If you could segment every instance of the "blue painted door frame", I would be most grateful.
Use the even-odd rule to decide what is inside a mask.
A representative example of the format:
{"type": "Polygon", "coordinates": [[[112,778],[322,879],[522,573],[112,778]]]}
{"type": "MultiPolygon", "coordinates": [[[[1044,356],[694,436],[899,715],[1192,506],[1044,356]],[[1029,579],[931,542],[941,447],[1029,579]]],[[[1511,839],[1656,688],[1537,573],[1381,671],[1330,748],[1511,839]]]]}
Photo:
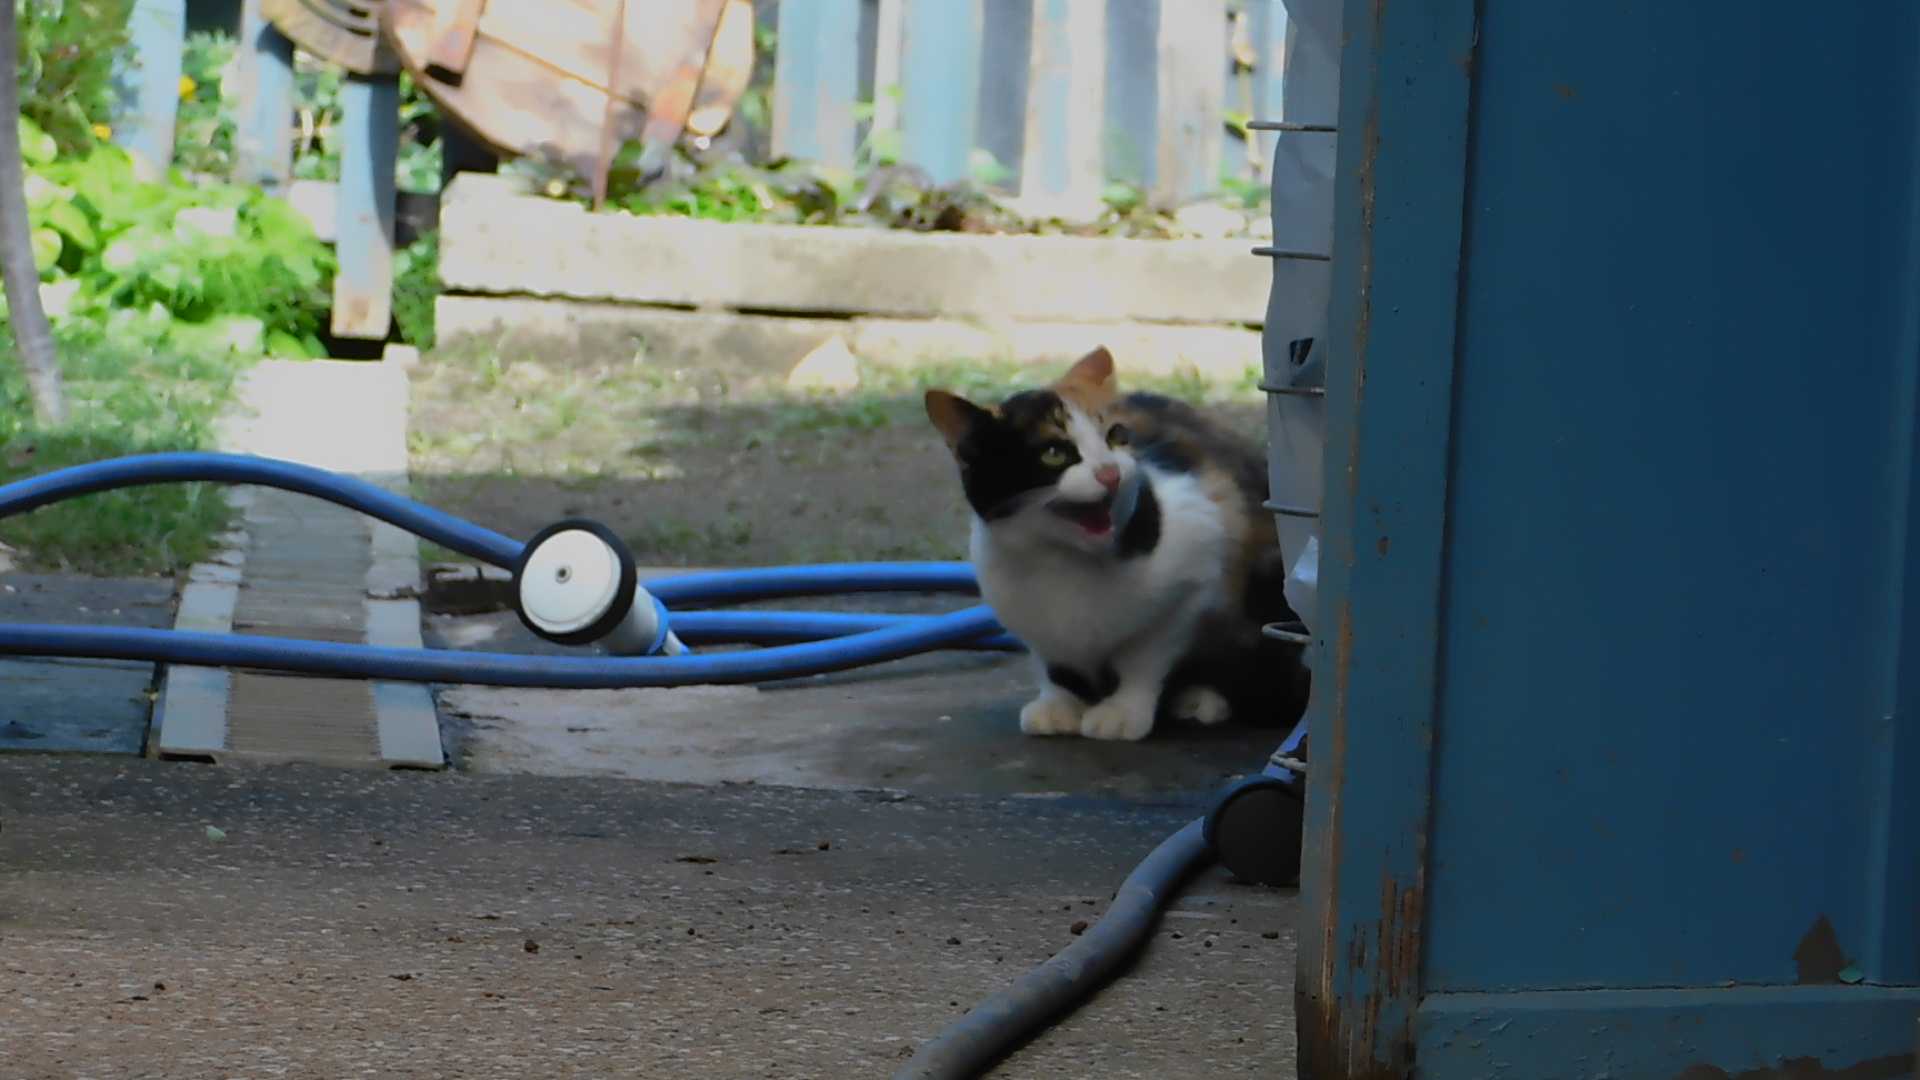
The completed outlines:
{"type": "Polygon", "coordinates": [[[1344,19],[1320,579],[1298,1002],[1303,1077],[1432,1079],[1910,1077],[1920,985],[1920,532],[1916,429],[1920,388],[1920,4],[1887,0],[1810,7],[1784,0],[1570,3],[1539,0],[1347,0],[1344,19]]]}

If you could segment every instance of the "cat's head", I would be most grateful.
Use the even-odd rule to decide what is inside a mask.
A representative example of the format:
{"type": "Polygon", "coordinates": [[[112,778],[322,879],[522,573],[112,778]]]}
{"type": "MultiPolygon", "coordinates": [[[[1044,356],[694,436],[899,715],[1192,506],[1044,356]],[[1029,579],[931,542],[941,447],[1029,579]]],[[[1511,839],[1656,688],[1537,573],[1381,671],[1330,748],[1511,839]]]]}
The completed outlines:
{"type": "Polygon", "coordinates": [[[1113,357],[1104,346],[1084,355],[1052,386],[1018,392],[997,405],[984,407],[941,389],[926,394],[926,410],[957,460],[967,500],[980,519],[995,530],[1012,530],[1094,551],[1111,548],[1132,507],[1140,477],[1138,463],[1130,447],[1132,434],[1121,420],[1113,357]]]}

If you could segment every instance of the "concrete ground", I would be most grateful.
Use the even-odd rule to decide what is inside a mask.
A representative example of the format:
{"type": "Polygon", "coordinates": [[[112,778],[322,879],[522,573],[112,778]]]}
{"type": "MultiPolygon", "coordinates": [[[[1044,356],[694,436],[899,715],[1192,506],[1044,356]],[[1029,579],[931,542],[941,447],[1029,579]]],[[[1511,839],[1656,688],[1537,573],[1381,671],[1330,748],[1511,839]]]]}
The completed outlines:
{"type": "MultiPolygon", "coordinates": [[[[1135,745],[1023,738],[1014,726],[1029,680],[1020,658],[948,654],[774,687],[545,694],[463,687],[441,692],[450,773],[163,762],[118,753],[0,755],[0,1077],[13,1078],[254,1077],[886,1076],[947,1022],[1071,940],[1075,923],[1099,918],[1119,880],[1163,837],[1193,817],[1223,780],[1260,764],[1276,732],[1172,732],[1135,745]]],[[[1295,894],[1241,885],[1212,870],[1179,898],[1134,971],[1001,1067],[1003,1077],[1292,1075],[1295,894]]],[[[544,652],[509,614],[428,618],[432,645],[544,652]]],[[[71,622],[84,596],[120,596],[109,583],[36,579],[30,617],[71,622]]],[[[0,677],[0,712],[38,714],[47,700],[37,681],[0,677]]],[[[82,666],[50,664],[40,674],[79,688],[97,677],[82,666]]],[[[902,610],[933,610],[949,600],[851,600],[902,610]]]]}
{"type": "MultiPolygon", "coordinates": [[[[477,772],[621,777],[683,783],[764,783],[823,789],[893,789],[919,794],[998,796],[1067,795],[1124,799],[1185,798],[1216,790],[1235,777],[1259,770],[1284,732],[1234,725],[1215,730],[1173,726],[1140,743],[1024,737],[1017,729],[1018,710],[1035,692],[1030,659],[1016,654],[944,652],[854,671],[769,685],[610,691],[558,691],[477,687],[444,688],[439,695],[444,737],[454,767],[477,772]]],[[[427,616],[425,634],[432,646],[530,654],[565,652],[531,635],[510,612],[467,616],[427,616]]],[[[818,610],[928,612],[950,608],[971,599],[855,596],[809,600],[803,605],[818,610]]]]}
{"type": "MultiPolygon", "coordinates": [[[[1194,806],[1095,799],[940,797],[563,778],[183,765],[120,757],[0,757],[0,1059],[9,1078],[258,1077],[885,1077],[952,1017],[1070,941],[1075,923],[1096,918],[1132,863],[1193,813],[1194,806]]],[[[1293,894],[1232,884],[1214,870],[1189,889],[1162,923],[1137,969],[1003,1065],[996,1077],[1292,1075],[1293,894]]]]}

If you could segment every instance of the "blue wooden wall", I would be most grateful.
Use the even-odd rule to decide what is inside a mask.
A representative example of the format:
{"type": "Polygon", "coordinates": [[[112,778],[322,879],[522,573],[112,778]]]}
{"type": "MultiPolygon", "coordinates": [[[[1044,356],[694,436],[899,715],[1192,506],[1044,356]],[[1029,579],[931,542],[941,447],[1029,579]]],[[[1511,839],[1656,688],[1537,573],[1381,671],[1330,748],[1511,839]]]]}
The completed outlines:
{"type": "Polygon", "coordinates": [[[1920,1004],[1920,747],[1914,695],[1920,676],[1920,8],[1894,0],[1827,6],[1812,20],[1799,4],[1449,0],[1384,6],[1346,3],[1327,394],[1327,452],[1300,988],[1302,1074],[1325,1078],[1909,1077],[1920,1004]]]}

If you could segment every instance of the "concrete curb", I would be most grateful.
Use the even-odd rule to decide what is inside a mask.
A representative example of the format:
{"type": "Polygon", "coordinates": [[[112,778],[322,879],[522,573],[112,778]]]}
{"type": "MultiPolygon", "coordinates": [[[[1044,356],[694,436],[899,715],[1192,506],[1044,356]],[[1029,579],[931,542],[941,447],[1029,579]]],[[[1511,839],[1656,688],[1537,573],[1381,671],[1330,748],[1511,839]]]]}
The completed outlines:
{"type": "Polygon", "coordinates": [[[1327,272],[1324,262],[1277,259],[1272,276],[1247,271],[1253,244],[1246,240],[1149,240],[1048,236],[993,236],[817,226],[742,224],[590,212],[576,204],[523,195],[505,178],[463,174],[448,187],[443,203],[439,275],[447,292],[535,296],[789,314],[1098,323],[1113,322],[1257,326],[1269,318],[1269,296],[1316,296],[1312,283],[1327,272]]]}

